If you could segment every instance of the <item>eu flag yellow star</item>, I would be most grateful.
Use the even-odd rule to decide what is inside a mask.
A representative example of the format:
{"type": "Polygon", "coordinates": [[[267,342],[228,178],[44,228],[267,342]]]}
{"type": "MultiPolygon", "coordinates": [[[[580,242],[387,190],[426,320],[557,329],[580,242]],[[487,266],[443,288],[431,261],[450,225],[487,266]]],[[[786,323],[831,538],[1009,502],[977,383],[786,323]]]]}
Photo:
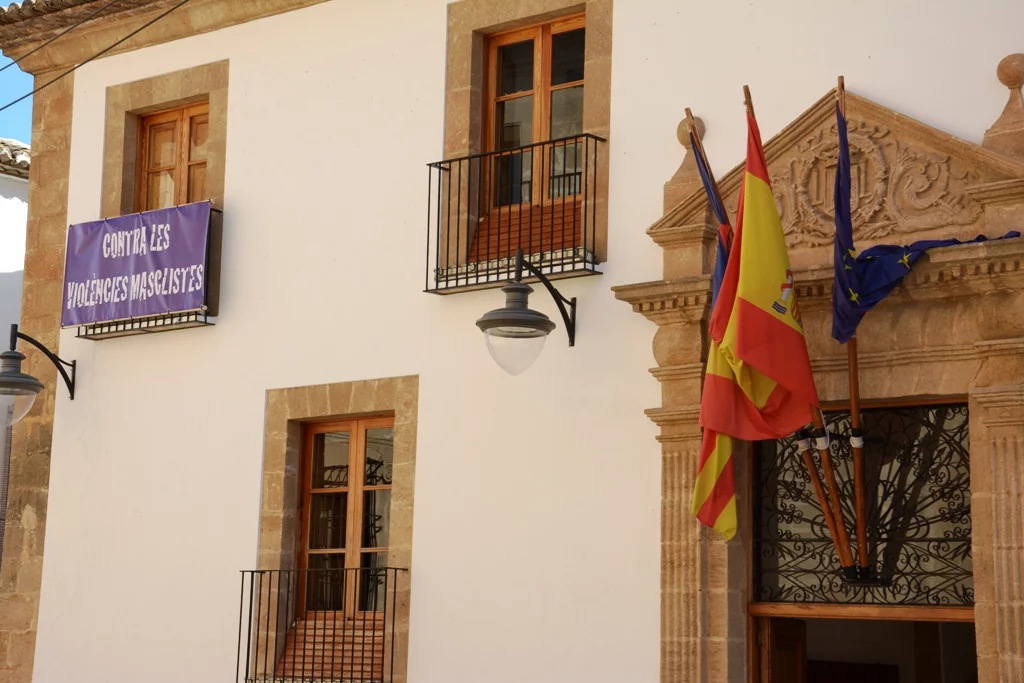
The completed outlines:
{"type": "Polygon", "coordinates": [[[849,297],[852,302],[859,305],[859,295],[850,288],[849,291],[849,297]]]}
{"type": "Polygon", "coordinates": [[[850,249],[848,250],[849,256],[854,259],[856,259],[856,253],[855,249],[850,249]]]}
{"type": "Polygon", "coordinates": [[[903,256],[900,260],[899,263],[903,264],[908,270],[911,269],[911,265],[909,261],[909,252],[905,252],[903,256]]]}

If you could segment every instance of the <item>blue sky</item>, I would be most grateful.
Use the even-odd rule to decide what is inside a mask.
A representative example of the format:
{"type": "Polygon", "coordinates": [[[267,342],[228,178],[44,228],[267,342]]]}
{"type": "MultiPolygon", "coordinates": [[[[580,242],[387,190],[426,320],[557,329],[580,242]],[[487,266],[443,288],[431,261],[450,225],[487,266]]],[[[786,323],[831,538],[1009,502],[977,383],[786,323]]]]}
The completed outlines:
{"type": "MultiPolygon", "coordinates": [[[[32,99],[29,98],[12,107],[0,112],[0,137],[16,139],[30,144],[31,130],[32,99]]],[[[0,107],[20,97],[31,90],[33,86],[33,81],[32,77],[20,71],[17,66],[11,66],[0,73],[0,107]]],[[[0,69],[12,61],[6,57],[0,56],[0,69]]]]}

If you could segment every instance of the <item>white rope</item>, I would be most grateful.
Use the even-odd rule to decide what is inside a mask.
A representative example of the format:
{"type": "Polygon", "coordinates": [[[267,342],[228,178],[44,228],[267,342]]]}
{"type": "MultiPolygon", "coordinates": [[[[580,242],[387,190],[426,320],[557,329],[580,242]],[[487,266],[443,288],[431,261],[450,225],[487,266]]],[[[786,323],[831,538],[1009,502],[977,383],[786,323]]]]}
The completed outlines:
{"type": "Polygon", "coordinates": [[[811,449],[811,439],[807,438],[799,439],[798,438],[797,443],[798,447],[801,452],[807,451],[811,449]]]}
{"type": "Polygon", "coordinates": [[[864,439],[860,436],[850,436],[850,443],[851,447],[856,448],[863,448],[864,444],[864,439]]]}
{"type": "Polygon", "coordinates": [[[818,450],[828,450],[830,445],[829,436],[827,431],[823,436],[815,437],[815,445],[818,450]]]}

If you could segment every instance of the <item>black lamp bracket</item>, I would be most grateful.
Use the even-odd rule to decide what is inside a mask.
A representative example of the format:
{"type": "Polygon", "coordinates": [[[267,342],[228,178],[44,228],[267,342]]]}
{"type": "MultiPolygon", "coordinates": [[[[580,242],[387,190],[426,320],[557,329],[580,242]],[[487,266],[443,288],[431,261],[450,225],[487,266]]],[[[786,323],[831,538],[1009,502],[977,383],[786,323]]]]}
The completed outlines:
{"type": "Polygon", "coordinates": [[[10,351],[16,351],[17,343],[18,339],[24,340],[39,349],[54,365],[62,377],[68,389],[70,395],[70,399],[74,401],[76,374],[76,369],[77,361],[66,361],[60,358],[39,341],[26,334],[20,332],[17,324],[11,324],[10,351]],[[70,368],[70,375],[67,369],[65,368],[70,368]]]}
{"type": "Polygon", "coordinates": [[[570,347],[574,346],[576,326],[576,297],[566,298],[556,289],[548,278],[538,268],[525,258],[522,249],[518,249],[516,254],[515,275],[515,282],[522,282],[524,269],[537,278],[549,292],[557,305],[565,326],[568,335],[570,347]]]}

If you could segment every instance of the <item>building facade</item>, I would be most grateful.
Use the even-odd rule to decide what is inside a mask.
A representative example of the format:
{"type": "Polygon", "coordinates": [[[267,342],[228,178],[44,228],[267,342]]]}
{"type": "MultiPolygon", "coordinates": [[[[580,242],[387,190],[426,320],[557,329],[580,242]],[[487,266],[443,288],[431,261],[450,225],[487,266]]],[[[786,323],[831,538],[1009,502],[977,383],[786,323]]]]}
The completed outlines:
{"type": "MultiPolygon", "coordinates": [[[[752,89],[803,306],[819,389],[838,431],[849,393],[844,352],[829,336],[834,78],[845,74],[858,173],[856,225],[859,244],[1003,234],[1024,224],[1024,64],[1019,3],[862,3],[854,10],[826,4],[576,0],[500,1],[130,0],[101,12],[98,1],[29,2],[0,11],[0,49],[15,58],[84,21],[22,62],[40,86],[81,65],[35,95],[22,330],[79,364],[73,402],[47,359],[26,350],[26,369],[47,387],[14,431],[0,597],[0,672],[6,681],[352,680],[423,681],[840,681],[835,671],[881,680],[1024,681],[1022,475],[1024,295],[1020,238],[935,251],[861,328],[862,395],[879,428],[917,420],[907,451],[917,467],[886,466],[895,500],[914,500],[927,524],[927,571],[896,559],[886,588],[832,588],[830,559],[801,595],[779,559],[779,524],[764,521],[780,504],[786,444],[738,446],[741,533],[727,544],[690,517],[715,231],[692,157],[674,136],[685,106],[693,107],[731,212],[744,151],[743,83],[752,89]],[[215,316],[61,328],[67,226],[203,201],[217,211],[219,299],[215,316]],[[498,286],[513,276],[517,249],[576,304],[569,321],[538,284],[530,303],[558,324],[532,369],[511,377],[492,360],[474,321],[502,304],[498,286]],[[927,511],[918,488],[940,459],[953,475],[937,490],[969,505],[957,518],[927,511]]],[[[917,542],[906,527],[873,538],[901,558],[917,542]]],[[[812,514],[801,490],[791,517],[812,514]]],[[[832,555],[819,545],[796,563],[832,555]]]]}

